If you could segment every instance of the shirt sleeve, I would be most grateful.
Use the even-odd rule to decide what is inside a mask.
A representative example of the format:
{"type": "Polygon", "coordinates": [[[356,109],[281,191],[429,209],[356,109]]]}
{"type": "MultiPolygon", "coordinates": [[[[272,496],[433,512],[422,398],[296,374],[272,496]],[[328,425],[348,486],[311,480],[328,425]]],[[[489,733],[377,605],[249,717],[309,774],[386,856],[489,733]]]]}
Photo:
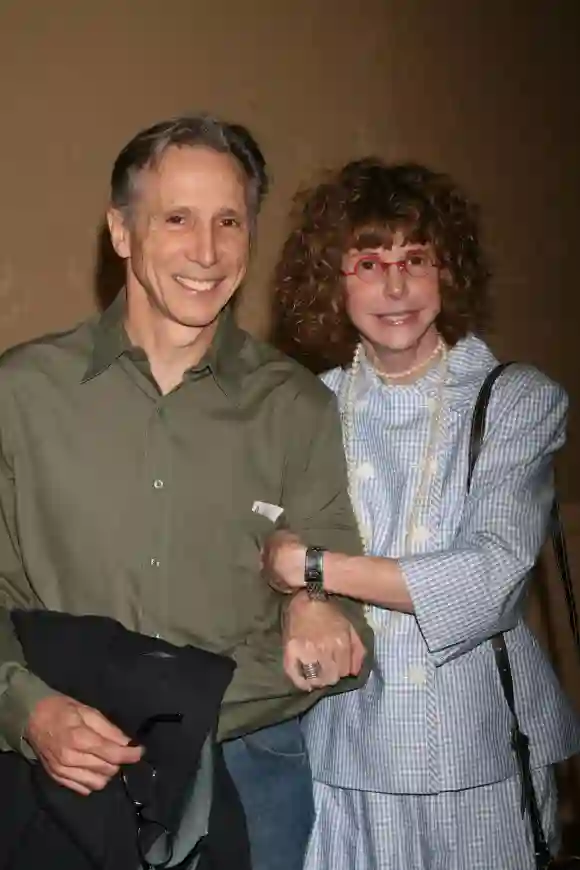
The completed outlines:
{"type": "Polygon", "coordinates": [[[497,633],[512,628],[521,617],[526,583],[544,541],[553,497],[553,455],[564,443],[567,402],[565,391],[534,370],[526,369],[503,377],[497,382],[488,410],[488,424],[458,531],[451,547],[447,550],[401,558],[399,563],[406,579],[420,629],[436,664],[441,664],[470,650],[497,633]]]}
{"type": "MultiPolygon", "coordinates": [[[[283,502],[287,524],[308,546],[320,546],[332,551],[352,555],[361,555],[363,551],[360,535],[348,492],[348,481],[340,418],[335,397],[329,390],[324,405],[315,408],[297,409],[284,485],[283,502]]],[[[335,595],[334,599],[354,626],[369,653],[369,661],[373,648],[373,634],[365,618],[362,603],[346,597],[335,595]]]]}
{"type": "Polygon", "coordinates": [[[361,673],[355,676],[344,677],[335,685],[325,689],[306,692],[296,688],[284,672],[281,645],[281,634],[279,630],[269,637],[263,635],[259,638],[248,638],[248,642],[240,645],[230,653],[236,662],[238,668],[231,683],[226,692],[220,715],[218,734],[220,740],[232,739],[279,722],[302,715],[324,696],[360,688],[365,683],[369,670],[369,655],[361,673]]]}
{"type": "Polygon", "coordinates": [[[296,409],[296,419],[292,431],[293,442],[289,447],[283,495],[283,504],[288,525],[295,532],[309,545],[316,545],[349,555],[358,555],[362,553],[362,544],[348,493],[348,483],[340,420],[334,396],[329,392],[325,405],[319,409],[296,409]]]}
{"type": "Polygon", "coordinates": [[[25,658],[10,618],[10,611],[16,607],[32,607],[33,603],[20,552],[15,519],[13,475],[4,457],[0,452],[0,750],[16,750],[29,757],[35,756],[31,748],[22,737],[31,712],[38,701],[49,695],[54,695],[55,691],[26,669],[25,658]]]}
{"type": "MultiPolygon", "coordinates": [[[[286,463],[281,504],[285,511],[279,525],[291,529],[307,544],[355,555],[363,551],[349,496],[340,422],[335,397],[318,383],[313,401],[299,391],[286,418],[286,463]]],[[[352,690],[363,686],[369,674],[373,652],[373,634],[364,616],[363,605],[349,598],[332,596],[355,628],[366,648],[367,654],[362,670],[358,675],[341,679],[335,686],[307,693],[294,687],[283,669],[280,625],[270,636],[250,637],[232,652],[238,668],[224,699],[218,733],[219,739],[229,739],[286,719],[303,714],[323,696],[352,690]]],[[[280,595],[280,614],[288,597],[280,595]]]]}

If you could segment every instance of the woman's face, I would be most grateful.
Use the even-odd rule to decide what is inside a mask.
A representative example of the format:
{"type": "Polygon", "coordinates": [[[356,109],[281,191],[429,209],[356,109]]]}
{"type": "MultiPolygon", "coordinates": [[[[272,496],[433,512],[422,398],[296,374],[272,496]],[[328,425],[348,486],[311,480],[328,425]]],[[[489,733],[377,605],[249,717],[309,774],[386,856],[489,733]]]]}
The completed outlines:
{"type": "Polygon", "coordinates": [[[431,349],[436,332],[435,321],[441,309],[440,274],[432,246],[418,243],[406,243],[402,233],[395,233],[391,249],[379,248],[347,251],[343,257],[342,270],[344,275],[346,312],[363,340],[368,341],[379,355],[421,351],[422,347],[431,349]]]}

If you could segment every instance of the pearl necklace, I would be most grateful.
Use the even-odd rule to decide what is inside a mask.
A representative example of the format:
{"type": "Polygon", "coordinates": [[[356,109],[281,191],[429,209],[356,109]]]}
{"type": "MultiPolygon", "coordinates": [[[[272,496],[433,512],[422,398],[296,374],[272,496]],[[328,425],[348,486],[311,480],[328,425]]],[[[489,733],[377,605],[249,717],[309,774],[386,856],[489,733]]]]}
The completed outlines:
{"type": "MultiPolygon", "coordinates": [[[[444,401],[444,393],[448,364],[448,350],[444,342],[440,339],[436,351],[442,355],[439,365],[437,396],[433,401],[429,400],[429,435],[419,474],[419,482],[415,492],[408,518],[405,535],[404,552],[409,554],[417,538],[419,529],[418,520],[422,513],[428,506],[430,489],[437,466],[437,452],[440,438],[444,401]]],[[[356,465],[353,448],[354,440],[354,393],[364,351],[360,343],[356,349],[352,364],[343,387],[345,398],[342,412],[343,436],[348,478],[349,493],[357,521],[365,555],[370,553],[370,535],[364,527],[362,519],[362,507],[359,502],[356,484],[356,465]]],[[[383,628],[372,617],[372,605],[365,603],[364,608],[367,621],[376,632],[383,628]]],[[[435,352],[430,358],[434,358],[435,352]]]]}
{"type": "Polygon", "coordinates": [[[369,360],[373,366],[376,373],[381,379],[387,382],[401,380],[411,376],[423,369],[427,369],[430,363],[440,354],[442,354],[446,346],[440,335],[435,347],[431,353],[427,358],[404,371],[395,373],[390,373],[386,372],[377,365],[376,358],[373,360],[369,360]]]}

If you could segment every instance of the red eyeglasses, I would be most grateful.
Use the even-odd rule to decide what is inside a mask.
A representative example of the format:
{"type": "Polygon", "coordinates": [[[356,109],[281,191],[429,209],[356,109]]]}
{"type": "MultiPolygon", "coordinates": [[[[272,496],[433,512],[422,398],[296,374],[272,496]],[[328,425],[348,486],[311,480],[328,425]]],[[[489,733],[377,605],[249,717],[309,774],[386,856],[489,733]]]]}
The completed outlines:
{"type": "Polygon", "coordinates": [[[397,268],[399,272],[413,278],[422,278],[427,276],[433,269],[437,268],[437,263],[428,251],[418,250],[408,252],[403,259],[388,262],[384,261],[376,254],[369,254],[363,255],[355,262],[352,271],[347,272],[343,270],[341,275],[348,276],[355,276],[366,284],[382,284],[391,267],[397,268]]]}

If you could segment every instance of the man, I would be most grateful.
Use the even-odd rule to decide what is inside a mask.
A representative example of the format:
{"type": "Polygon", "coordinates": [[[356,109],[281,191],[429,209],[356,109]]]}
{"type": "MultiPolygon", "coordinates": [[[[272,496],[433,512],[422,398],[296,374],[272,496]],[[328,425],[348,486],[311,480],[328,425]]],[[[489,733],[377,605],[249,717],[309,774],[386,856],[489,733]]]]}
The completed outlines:
{"type": "Polygon", "coordinates": [[[120,153],[113,170],[108,221],[114,248],[126,265],[126,288],[104,314],[63,335],[41,338],[6,354],[0,364],[0,602],[5,609],[0,636],[0,731],[6,748],[37,757],[55,781],[84,795],[103,787],[122,765],[137,762],[141,751],[102,714],[56,692],[28,671],[5,611],[17,606],[112,616],[134,630],[232,655],[238,667],[219,720],[226,760],[246,809],[255,870],[299,870],[312,817],[311,780],[296,717],[317,699],[323,686],[355,687],[365,651],[346,611],[363,634],[366,623],[353,603],[312,600],[302,592],[289,601],[270,589],[260,574],[260,549],[274,528],[281,525],[300,535],[307,544],[356,553],[360,544],[347,495],[340,429],[332,397],[315,378],[265,345],[253,340],[234,324],[229,304],[246,273],[258,209],[266,189],[265,163],[257,145],[245,129],[204,116],[166,121],[138,134],[120,153]]]}

